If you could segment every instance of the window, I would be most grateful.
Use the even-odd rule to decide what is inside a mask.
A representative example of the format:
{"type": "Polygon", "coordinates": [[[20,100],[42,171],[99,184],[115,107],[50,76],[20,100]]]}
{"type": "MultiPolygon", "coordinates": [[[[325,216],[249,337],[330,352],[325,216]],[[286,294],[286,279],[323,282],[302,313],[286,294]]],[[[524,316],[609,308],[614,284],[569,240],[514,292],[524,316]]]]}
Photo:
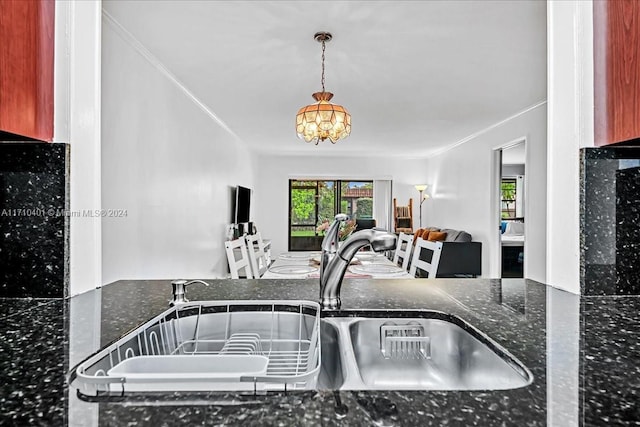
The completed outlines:
{"type": "Polygon", "coordinates": [[[516,179],[512,178],[503,178],[501,181],[501,217],[504,219],[511,219],[516,218],[516,203],[517,199],[516,184],[516,179]]]}
{"type": "Polygon", "coordinates": [[[339,181],[340,189],[340,213],[346,213],[352,218],[373,218],[373,181],[339,181]]]}
{"type": "Polygon", "coordinates": [[[331,222],[337,213],[344,213],[353,218],[373,218],[373,181],[312,180],[289,180],[289,251],[310,250],[319,250],[323,234],[316,229],[323,221],[331,222]]]}

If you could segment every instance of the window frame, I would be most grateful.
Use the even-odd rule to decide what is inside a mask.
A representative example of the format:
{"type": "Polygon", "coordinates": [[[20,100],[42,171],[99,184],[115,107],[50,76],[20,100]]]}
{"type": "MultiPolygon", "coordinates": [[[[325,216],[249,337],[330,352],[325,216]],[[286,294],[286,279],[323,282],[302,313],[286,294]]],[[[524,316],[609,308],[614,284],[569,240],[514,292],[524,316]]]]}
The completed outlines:
{"type": "MultiPolygon", "coordinates": [[[[292,238],[301,236],[292,236],[293,229],[297,227],[314,227],[314,234],[317,241],[321,237],[315,229],[319,224],[320,207],[319,203],[320,191],[320,182],[333,183],[333,195],[334,199],[333,208],[334,215],[341,212],[341,204],[343,196],[342,183],[356,183],[371,184],[372,188],[374,183],[374,179],[343,179],[321,178],[316,179],[294,178],[290,178],[288,184],[288,224],[287,228],[288,240],[288,251],[300,249],[292,249],[292,238]],[[294,189],[311,190],[315,190],[315,205],[314,210],[315,224],[292,224],[293,214],[293,207],[292,192],[294,189]],[[313,182],[316,185],[309,185],[299,184],[304,182],[309,183],[313,182]]],[[[319,250],[319,243],[318,248],[309,250],[319,250]]],[[[373,200],[373,189],[371,199],[373,200]]],[[[331,221],[333,218],[326,218],[331,221]]],[[[354,211],[352,207],[349,211],[354,211]]]]}
{"type": "Polygon", "coordinates": [[[502,177],[500,183],[500,210],[501,220],[511,220],[517,218],[517,178],[507,177],[502,177]],[[504,191],[503,186],[506,184],[513,184],[513,199],[504,199],[504,191]],[[513,203],[513,210],[503,208],[504,203],[513,203]],[[507,212],[507,216],[503,215],[507,212]]]}

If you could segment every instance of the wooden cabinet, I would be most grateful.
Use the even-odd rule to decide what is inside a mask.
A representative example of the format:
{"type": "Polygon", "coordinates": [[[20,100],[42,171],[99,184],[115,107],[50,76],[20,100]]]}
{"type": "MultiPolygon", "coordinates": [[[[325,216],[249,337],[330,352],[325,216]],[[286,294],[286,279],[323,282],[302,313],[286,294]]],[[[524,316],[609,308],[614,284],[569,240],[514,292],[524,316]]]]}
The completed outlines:
{"type": "Polygon", "coordinates": [[[53,0],[0,0],[0,140],[35,139],[50,142],[53,138],[53,116],[54,94],[53,78],[54,72],[54,23],[55,5],[53,0]]]}
{"type": "Polygon", "coordinates": [[[595,143],[599,146],[631,141],[638,144],[640,136],[640,3],[636,0],[595,0],[593,4],[594,24],[594,61],[595,143]]]}

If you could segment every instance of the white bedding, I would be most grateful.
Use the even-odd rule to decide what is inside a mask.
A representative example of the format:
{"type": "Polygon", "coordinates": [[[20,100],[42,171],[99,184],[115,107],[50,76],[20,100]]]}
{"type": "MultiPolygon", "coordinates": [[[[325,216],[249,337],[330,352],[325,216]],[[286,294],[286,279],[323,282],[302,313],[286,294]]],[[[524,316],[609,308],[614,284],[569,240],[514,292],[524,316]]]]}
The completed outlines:
{"type": "Polygon", "coordinates": [[[524,244],[524,235],[507,235],[506,233],[501,235],[501,242],[502,246],[523,246],[524,244]]]}
{"type": "Polygon", "coordinates": [[[508,222],[506,228],[505,232],[502,234],[501,239],[502,246],[524,246],[524,223],[520,222],[508,222]]]}

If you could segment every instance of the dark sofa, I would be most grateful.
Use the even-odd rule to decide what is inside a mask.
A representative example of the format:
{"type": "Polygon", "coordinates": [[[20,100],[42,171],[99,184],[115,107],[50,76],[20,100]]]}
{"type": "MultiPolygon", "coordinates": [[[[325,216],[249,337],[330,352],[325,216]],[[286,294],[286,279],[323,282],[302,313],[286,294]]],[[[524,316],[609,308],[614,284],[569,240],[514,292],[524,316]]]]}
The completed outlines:
{"type": "Polygon", "coordinates": [[[365,229],[371,229],[375,227],[376,227],[376,220],[372,218],[357,218],[356,221],[356,231],[362,230],[365,229]]]}
{"type": "MultiPolygon", "coordinates": [[[[441,278],[466,277],[475,277],[481,275],[482,261],[482,243],[472,241],[472,236],[465,231],[452,229],[442,229],[435,227],[428,227],[429,230],[447,233],[445,240],[442,243],[442,251],[436,277],[441,278]]],[[[428,261],[432,256],[424,251],[419,258],[428,261]]]]}

